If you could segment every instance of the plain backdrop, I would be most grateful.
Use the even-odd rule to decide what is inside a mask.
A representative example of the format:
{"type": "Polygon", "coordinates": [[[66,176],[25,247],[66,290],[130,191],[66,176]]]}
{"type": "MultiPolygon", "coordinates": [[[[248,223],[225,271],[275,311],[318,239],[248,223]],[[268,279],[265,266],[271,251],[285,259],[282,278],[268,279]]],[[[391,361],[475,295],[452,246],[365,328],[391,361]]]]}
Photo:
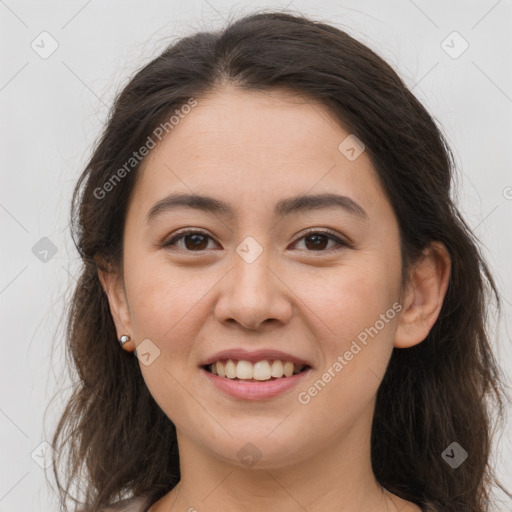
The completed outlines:
{"type": "MultiPolygon", "coordinates": [[[[504,371],[511,377],[512,258],[512,159],[511,155],[512,113],[512,2],[508,0],[455,1],[435,0],[351,1],[235,2],[216,0],[160,0],[152,2],[83,0],[34,2],[0,0],[0,39],[1,43],[0,94],[1,124],[0,168],[1,176],[0,199],[1,252],[0,279],[1,326],[0,421],[0,512],[57,511],[57,502],[46,482],[50,437],[69,392],[69,382],[64,372],[63,329],[65,302],[74,286],[79,262],[68,231],[70,193],[101,130],[113,98],[133,72],[171,42],[194,31],[221,28],[228,18],[252,12],[256,7],[289,8],[341,27],[376,51],[393,66],[442,127],[454,151],[458,168],[457,198],[461,210],[478,237],[501,290],[503,312],[499,324],[492,329],[494,345],[504,371]]],[[[494,456],[502,482],[512,488],[512,428],[507,428],[495,439],[494,456]]],[[[498,512],[512,511],[512,503],[503,501],[498,512]]]]}

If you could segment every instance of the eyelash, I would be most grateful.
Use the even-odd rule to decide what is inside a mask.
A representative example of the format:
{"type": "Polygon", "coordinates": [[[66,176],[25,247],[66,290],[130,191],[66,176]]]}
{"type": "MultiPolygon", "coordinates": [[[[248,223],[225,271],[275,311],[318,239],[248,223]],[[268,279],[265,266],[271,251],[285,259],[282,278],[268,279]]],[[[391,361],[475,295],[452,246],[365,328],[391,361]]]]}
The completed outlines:
{"type": "MultiPolygon", "coordinates": [[[[337,243],[338,247],[332,247],[328,249],[316,251],[312,250],[306,252],[320,252],[329,253],[333,250],[339,250],[344,247],[352,248],[352,245],[346,241],[341,240],[335,233],[329,230],[319,230],[314,228],[309,230],[293,243],[294,244],[303,239],[313,234],[325,235],[326,236],[337,243]]],[[[185,230],[187,231],[180,232],[168,241],[163,243],[162,247],[166,248],[175,245],[177,241],[187,236],[196,234],[205,236],[213,240],[213,238],[205,232],[196,230],[185,230]]],[[[182,249],[187,252],[204,252],[205,250],[194,251],[182,249]]]]}

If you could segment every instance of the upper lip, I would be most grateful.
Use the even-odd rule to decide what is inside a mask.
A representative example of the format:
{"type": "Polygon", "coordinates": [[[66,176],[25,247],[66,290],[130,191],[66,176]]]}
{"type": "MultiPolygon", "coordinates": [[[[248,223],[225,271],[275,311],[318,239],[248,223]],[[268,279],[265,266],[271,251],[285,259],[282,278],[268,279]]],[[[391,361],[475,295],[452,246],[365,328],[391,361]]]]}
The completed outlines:
{"type": "Polygon", "coordinates": [[[279,350],[271,349],[261,349],[253,351],[249,351],[242,348],[234,348],[220,351],[205,359],[199,366],[206,366],[221,360],[231,359],[234,360],[245,360],[251,362],[255,362],[265,360],[274,360],[289,361],[299,365],[313,366],[306,360],[279,350]]]}

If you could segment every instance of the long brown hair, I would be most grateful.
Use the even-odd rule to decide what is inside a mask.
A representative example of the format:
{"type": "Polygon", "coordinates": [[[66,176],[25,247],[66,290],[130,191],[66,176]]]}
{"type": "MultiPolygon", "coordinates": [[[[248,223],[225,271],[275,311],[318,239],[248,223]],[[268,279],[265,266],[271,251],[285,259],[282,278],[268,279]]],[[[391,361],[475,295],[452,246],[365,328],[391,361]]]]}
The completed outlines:
{"type": "Polygon", "coordinates": [[[446,512],[483,512],[489,510],[495,477],[489,461],[495,411],[502,417],[505,403],[503,378],[491,349],[485,320],[493,299],[500,308],[499,293],[473,235],[450,198],[455,166],[448,144],[435,122],[391,67],[374,52],[338,28],[299,15],[282,12],[259,12],[228,23],[222,31],[197,33],[176,42],[136,73],[115,101],[103,133],[75,188],[71,210],[73,239],[84,264],[69,307],[67,327],[67,360],[77,375],[73,390],[54,435],[54,474],[63,506],[67,499],[93,512],[127,496],[147,496],[152,504],[176,485],[180,476],[175,427],[153,399],[144,383],[137,358],[119,348],[109,304],[96,272],[101,262],[122,269],[123,230],[128,200],[134,188],[140,163],[127,168],[121,179],[112,180],[159,125],[191,99],[216,92],[227,83],[248,91],[284,87],[323,103],[345,128],[358,137],[364,144],[398,220],[402,244],[404,280],[410,266],[427,246],[437,240],[447,246],[452,262],[452,273],[441,313],[425,341],[409,349],[395,349],[378,392],[371,439],[373,471],[380,484],[398,496],[421,505],[431,504],[446,512]],[[449,466],[441,454],[454,440],[470,455],[456,470],[449,466]],[[71,484],[83,477],[84,490],[81,501],[70,492],[71,484]]]}

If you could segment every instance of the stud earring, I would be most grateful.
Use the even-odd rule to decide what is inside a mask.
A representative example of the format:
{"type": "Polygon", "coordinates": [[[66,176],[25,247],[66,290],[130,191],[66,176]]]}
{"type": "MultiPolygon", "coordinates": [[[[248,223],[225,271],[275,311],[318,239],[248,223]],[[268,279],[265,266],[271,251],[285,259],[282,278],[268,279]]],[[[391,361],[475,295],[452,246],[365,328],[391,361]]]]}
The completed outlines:
{"type": "Polygon", "coordinates": [[[126,335],[122,335],[119,340],[121,347],[125,346],[123,345],[132,339],[130,337],[126,335]]]}

